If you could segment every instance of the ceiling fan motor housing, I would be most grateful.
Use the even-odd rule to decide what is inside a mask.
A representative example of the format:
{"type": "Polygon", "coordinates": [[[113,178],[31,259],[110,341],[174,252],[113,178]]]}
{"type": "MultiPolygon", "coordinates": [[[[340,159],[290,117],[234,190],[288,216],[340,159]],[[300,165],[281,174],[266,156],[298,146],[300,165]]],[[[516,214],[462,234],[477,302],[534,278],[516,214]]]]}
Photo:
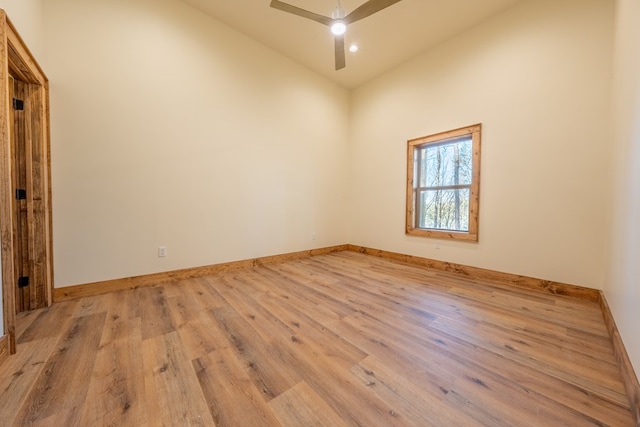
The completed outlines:
{"type": "Polygon", "coordinates": [[[336,20],[340,20],[344,18],[346,15],[343,8],[341,6],[339,2],[338,3],[335,9],[332,13],[332,19],[336,20]]]}

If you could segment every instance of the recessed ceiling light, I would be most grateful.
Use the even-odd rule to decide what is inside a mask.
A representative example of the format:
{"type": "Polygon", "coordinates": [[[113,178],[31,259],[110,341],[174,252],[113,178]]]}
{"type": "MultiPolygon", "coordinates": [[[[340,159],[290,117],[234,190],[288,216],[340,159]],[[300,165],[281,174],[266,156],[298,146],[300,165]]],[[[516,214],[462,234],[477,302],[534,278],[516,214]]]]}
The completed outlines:
{"type": "Polygon", "coordinates": [[[357,45],[356,44],[352,44],[349,48],[349,51],[353,53],[357,52],[359,49],[357,45]]]}

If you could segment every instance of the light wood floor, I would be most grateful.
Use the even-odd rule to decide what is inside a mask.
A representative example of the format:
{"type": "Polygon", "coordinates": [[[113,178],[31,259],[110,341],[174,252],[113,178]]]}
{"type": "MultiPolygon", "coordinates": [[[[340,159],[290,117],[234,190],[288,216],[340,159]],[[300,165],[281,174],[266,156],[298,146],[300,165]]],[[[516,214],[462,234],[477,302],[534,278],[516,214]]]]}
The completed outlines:
{"type": "Polygon", "coordinates": [[[600,310],[595,303],[475,281],[352,252],[342,252],[272,265],[234,271],[198,279],[58,303],[52,307],[18,316],[18,353],[0,366],[0,425],[98,426],[412,426],[633,426],[633,419],[600,310]]]}

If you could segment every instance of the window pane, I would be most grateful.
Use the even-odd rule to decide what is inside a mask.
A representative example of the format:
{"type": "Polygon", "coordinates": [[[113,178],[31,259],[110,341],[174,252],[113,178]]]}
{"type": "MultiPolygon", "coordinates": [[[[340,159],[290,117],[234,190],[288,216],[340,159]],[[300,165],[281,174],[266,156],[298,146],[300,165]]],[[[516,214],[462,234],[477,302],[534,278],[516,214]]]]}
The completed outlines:
{"type": "Polygon", "coordinates": [[[457,190],[428,190],[418,191],[418,204],[416,213],[417,227],[422,228],[436,229],[456,231],[469,231],[469,197],[470,193],[469,189],[459,189],[457,190]]]}
{"type": "Polygon", "coordinates": [[[419,164],[418,177],[417,181],[419,187],[435,187],[455,185],[470,185],[472,181],[472,142],[471,138],[465,138],[439,144],[425,145],[420,147],[416,150],[419,164]]]}

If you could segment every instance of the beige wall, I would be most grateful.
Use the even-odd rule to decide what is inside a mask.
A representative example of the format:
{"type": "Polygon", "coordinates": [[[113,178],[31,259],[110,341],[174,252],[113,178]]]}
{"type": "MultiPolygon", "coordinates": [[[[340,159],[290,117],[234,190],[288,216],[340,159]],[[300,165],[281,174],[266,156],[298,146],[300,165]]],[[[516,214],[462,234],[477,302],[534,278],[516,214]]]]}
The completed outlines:
{"type": "Polygon", "coordinates": [[[613,164],[614,178],[612,209],[612,227],[609,256],[609,275],[605,285],[605,294],[610,306],[636,373],[640,373],[640,334],[637,329],[640,324],[640,245],[640,58],[640,28],[637,24],[637,18],[640,14],[640,3],[636,0],[618,0],[616,15],[616,35],[614,69],[614,91],[613,114],[615,155],[613,164]]]}
{"type": "Polygon", "coordinates": [[[606,0],[538,0],[523,2],[353,92],[351,114],[351,168],[350,243],[501,271],[598,288],[602,287],[604,276],[605,204],[609,181],[609,118],[613,3],[606,0]],[[479,122],[483,124],[482,170],[480,197],[480,235],[478,244],[441,241],[437,250],[435,240],[404,235],[406,164],[406,140],[479,122]]]}
{"type": "Polygon", "coordinates": [[[42,58],[44,51],[43,22],[43,13],[42,15],[43,4],[43,0],[0,0],[0,8],[5,10],[9,18],[31,51],[38,61],[42,65],[42,58]]]}
{"type": "Polygon", "coordinates": [[[348,116],[348,92],[224,25],[175,0],[47,0],[44,9],[47,56],[46,67],[51,83],[55,287],[60,287],[346,243],[346,203],[348,116]],[[169,248],[166,259],[156,256],[160,244],[169,248]]]}

